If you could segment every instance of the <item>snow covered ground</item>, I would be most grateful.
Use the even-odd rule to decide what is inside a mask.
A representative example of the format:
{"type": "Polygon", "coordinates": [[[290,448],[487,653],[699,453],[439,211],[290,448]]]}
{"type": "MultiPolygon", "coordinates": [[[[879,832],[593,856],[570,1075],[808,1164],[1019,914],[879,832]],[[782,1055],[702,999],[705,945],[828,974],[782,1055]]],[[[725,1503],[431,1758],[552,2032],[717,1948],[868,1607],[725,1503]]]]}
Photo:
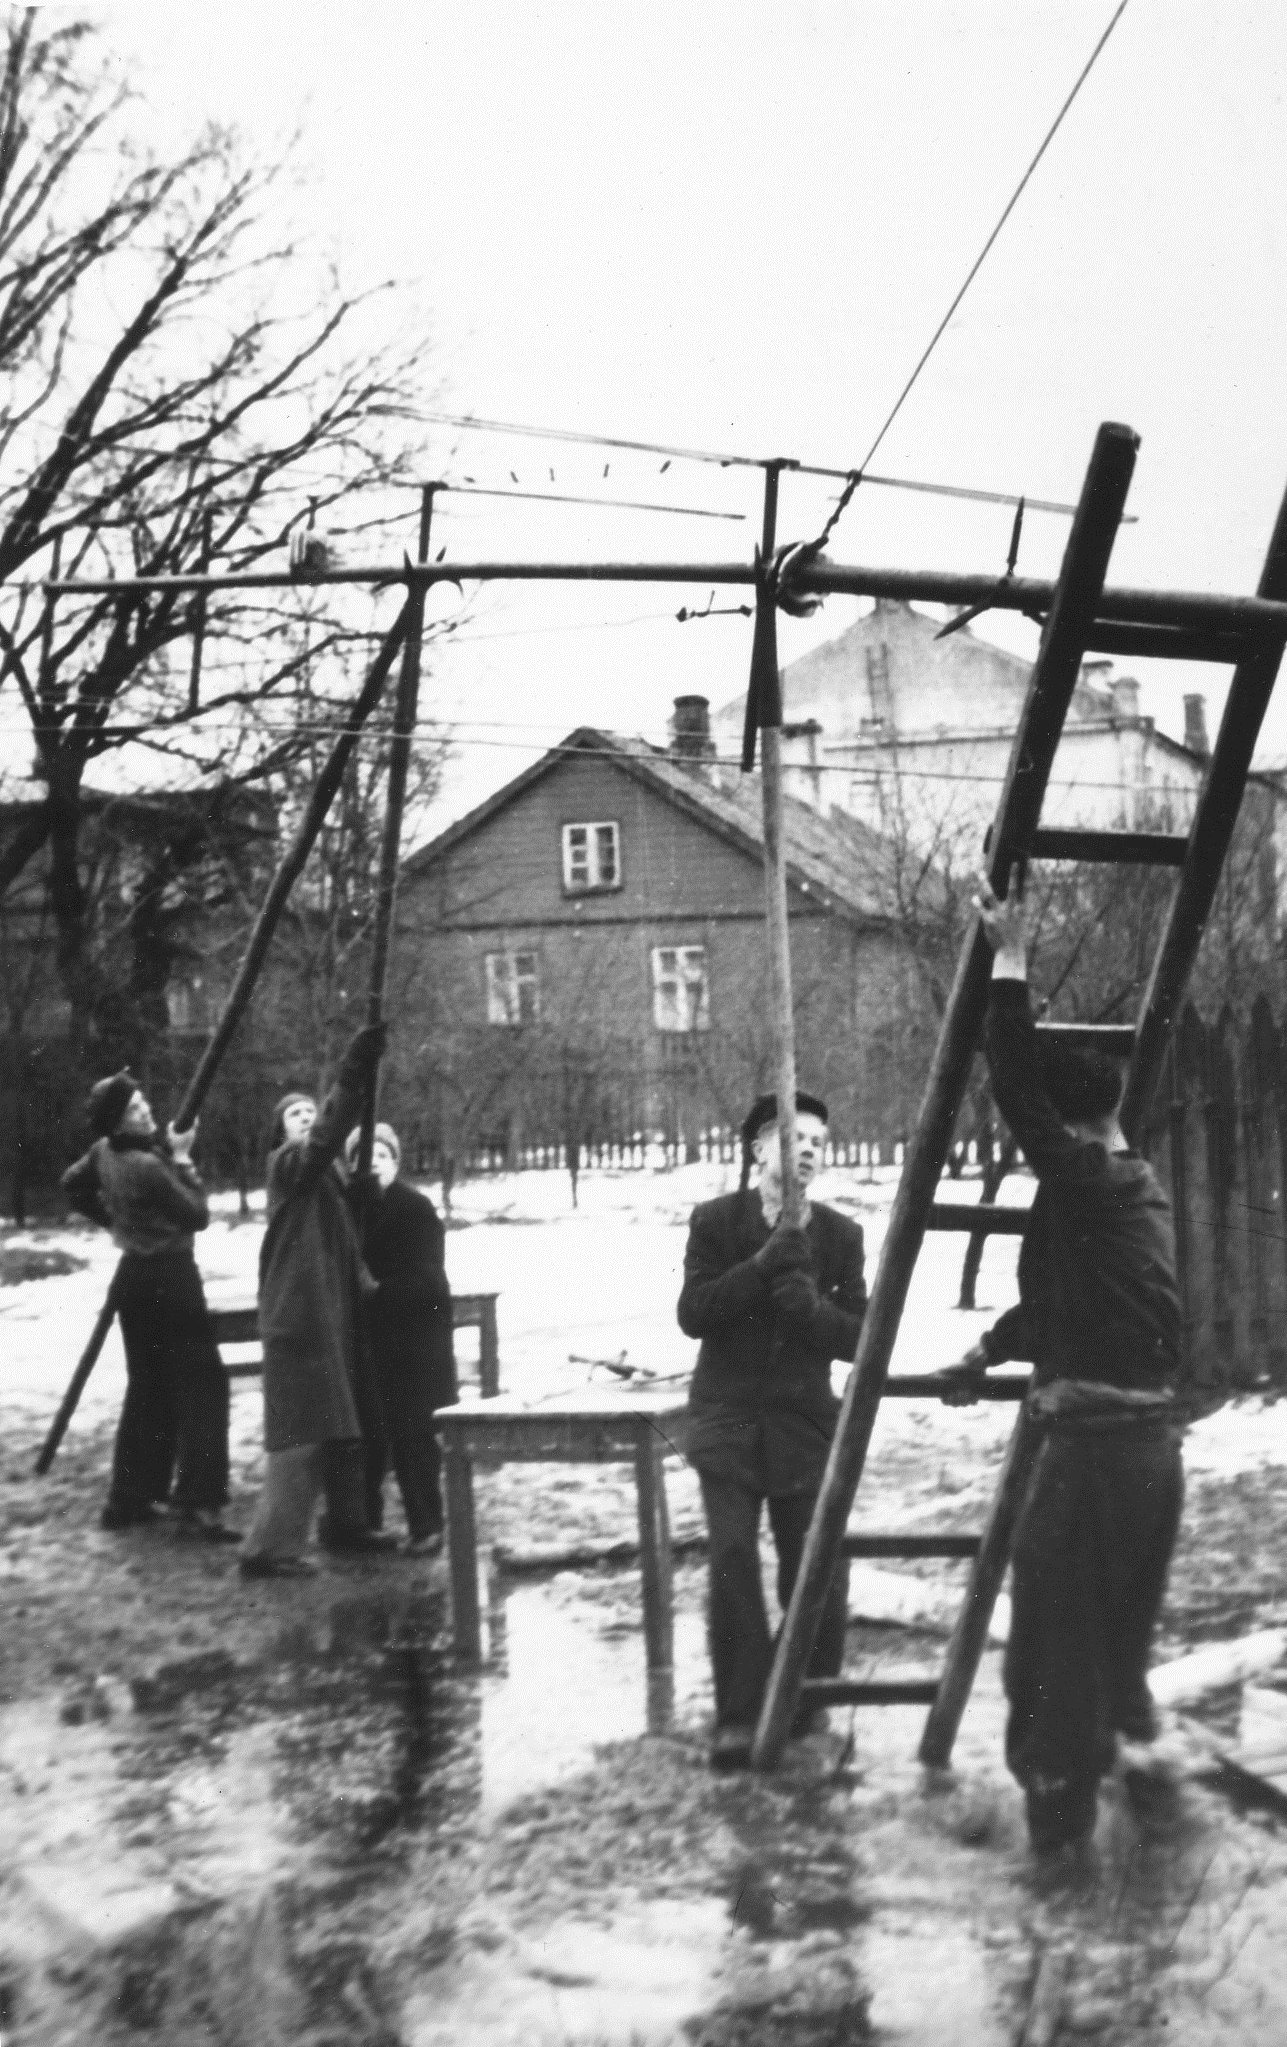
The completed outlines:
{"type": "MultiPolygon", "coordinates": [[[[696,1350],[674,1321],[688,1220],[696,1204],[736,1186],[735,1167],[703,1164],[670,1171],[608,1170],[583,1173],[575,1209],[566,1173],[551,1170],[495,1175],[466,1182],[455,1191],[447,1249],[448,1274],[456,1292],[497,1292],[503,1388],[535,1402],[588,1384],[594,1360],[618,1361],[668,1375],[690,1370],[696,1350]]],[[[103,1232],[77,1224],[6,1235],[6,1245],[59,1249],[86,1261],[85,1270],[52,1279],[29,1280],[0,1290],[0,1382],[6,1407],[31,1419],[52,1413],[88,1335],[114,1265],[114,1249],[103,1232]]],[[[963,1239],[934,1233],[925,1240],[901,1326],[891,1371],[930,1371],[954,1361],[1016,1296],[1017,1239],[993,1236],[985,1249],[974,1314],[956,1309],[963,1239]]],[[[1186,1451],[1190,1471],[1231,1472],[1287,1462],[1287,1403],[1248,1399],[1219,1411],[1191,1430],[1186,1451]]],[[[238,1220],[235,1196],[215,1196],[213,1224],[198,1240],[198,1257],[210,1303],[224,1306],[254,1301],[263,1197],[257,1197],[250,1220],[238,1220]]],[[[836,1170],[819,1180],[815,1195],[856,1218],[864,1229],[869,1287],[874,1277],[896,1185],[895,1170],[836,1170]]],[[[125,1379],[119,1337],[114,1331],[83,1397],[78,1426],[100,1422],[117,1412],[125,1379]]],[[[1001,1440],[1011,1426],[1008,1408],[990,1407],[963,1411],[933,1410],[949,1433],[964,1428],[979,1446],[1001,1440]]],[[[883,1409],[876,1442],[923,1424],[923,1404],[898,1402],[883,1409]]],[[[236,1402],[238,1435],[251,1426],[258,1404],[243,1392],[236,1402]]],[[[1031,1181],[1011,1181],[1002,1196],[1021,1205],[1030,1197],[1031,1181]]],[[[456,1343],[467,1372],[475,1336],[462,1331],[456,1343]]],[[[958,1197],[972,1198],[978,1183],[965,1181],[958,1197]]],[[[424,1184],[441,1208],[441,1189],[424,1184]]]]}

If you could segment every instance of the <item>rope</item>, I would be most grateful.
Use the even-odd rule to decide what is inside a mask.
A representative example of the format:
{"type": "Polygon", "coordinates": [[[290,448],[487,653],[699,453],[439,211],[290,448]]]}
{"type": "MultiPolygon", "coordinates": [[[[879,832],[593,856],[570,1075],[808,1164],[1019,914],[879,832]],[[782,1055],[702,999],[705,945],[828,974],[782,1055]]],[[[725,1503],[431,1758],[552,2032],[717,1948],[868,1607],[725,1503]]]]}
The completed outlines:
{"type": "Polygon", "coordinates": [[[823,537],[828,537],[854,494],[863,472],[876,453],[991,250],[1126,9],[1129,0],[1119,0],[1119,3],[996,223],[903,387],[858,470],[854,472],[815,549],[821,548],[823,537]]]}

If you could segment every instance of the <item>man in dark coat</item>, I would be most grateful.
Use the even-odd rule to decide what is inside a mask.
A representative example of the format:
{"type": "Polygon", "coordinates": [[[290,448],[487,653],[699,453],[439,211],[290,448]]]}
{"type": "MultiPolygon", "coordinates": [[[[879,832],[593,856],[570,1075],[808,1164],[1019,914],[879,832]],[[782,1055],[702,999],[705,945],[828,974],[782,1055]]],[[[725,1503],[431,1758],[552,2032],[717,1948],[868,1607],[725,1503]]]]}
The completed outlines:
{"type": "MultiPolygon", "coordinates": [[[[807,1200],[803,1228],[784,1227],[776,1097],[758,1099],[743,1125],[743,1176],[738,1192],[698,1206],[691,1221],[678,1314],[680,1327],[702,1343],[690,1390],[689,1458],[699,1473],[709,1534],[710,1592],[709,1624],[716,1707],[713,1767],[744,1767],[773,1657],[759,1559],[759,1517],[765,1501],[778,1559],[778,1595],[785,1612],[796,1578],[839,1409],[829,1378],[832,1359],[853,1359],[866,1303],[861,1228],[829,1207],[807,1200]],[[758,1187],[749,1186],[752,1163],[759,1167],[758,1187]]],[[[836,1675],[843,1658],[848,1574],[842,1559],[832,1583],[808,1674],[836,1675]]],[[[828,1110],[817,1096],[797,1094],[798,1172],[805,1194],[823,1161],[828,1110]]]]}
{"type": "MultiPolygon", "coordinates": [[[[391,1125],[381,1121],[374,1131],[370,1183],[349,1188],[360,1227],[364,1261],[376,1287],[363,1302],[368,1357],[376,1398],[370,1418],[364,1417],[367,1516],[373,1530],[382,1527],[384,1480],[391,1460],[408,1523],[408,1550],[432,1555],[442,1549],[444,1520],[440,1481],[440,1450],[434,1428],[434,1410],[453,1404],[457,1396],[453,1340],[452,1297],[445,1270],[444,1229],[429,1197],[399,1180],[400,1142],[391,1125]]],[[[356,1166],[359,1132],[352,1133],[346,1150],[350,1172],[356,1166]]]]}
{"type": "Polygon", "coordinates": [[[102,1526],[116,1531],[151,1522],[170,1496],[176,1456],[179,1465],[174,1499],[185,1531],[214,1541],[239,1539],[221,1520],[228,1484],[228,1390],[194,1257],[193,1234],[208,1225],[209,1211],[201,1180],[191,1156],[196,1126],[160,1139],[150,1105],[126,1070],[96,1084],[88,1098],[93,1147],[62,1178],[71,1206],[110,1231],[122,1255],[113,1284],[126,1358],[127,1390],[116,1437],[109,1495],[102,1514],[102,1526]]]}
{"type": "Polygon", "coordinates": [[[326,1547],[344,1550],[384,1546],[366,1527],[361,1498],[361,1434],[354,1392],[360,1374],[361,1296],[366,1277],[335,1157],[359,1109],[363,1085],[383,1046],[386,1026],[376,1025],[357,1032],[320,1112],[310,1095],[289,1094],[277,1105],[267,1173],[268,1222],[259,1259],[259,1317],[263,1354],[266,1472],[263,1492],[241,1556],[241,1571],[251,1577],[292,1575],[311,1568],[301,1555],[320,1493],[327,1492],[327,1515],[321,1534],[326,1547]]]}
{"type": "MultiPolygon", "coordinates": [[[[995,954],[987,1031],[989,1065],[997,1104],[1039,1182],[1019,1261],[1020,1300],[948,1375],[950,1400],[972,1399],[988,1366],[1009,1359],[1031,1360],[1035,1367],[1029,1404],[1046,1433],[1018,1527],[1013,1558],[1013,1611],[1004,1675],[1008,1700],[1007,1762],[1025,1791],[1031,1840],[1039,1852],[1087,1841],[1095,1825],[1098,1780],[1113,1763],[1119,1735],[1132,1745],[1151,1743],[1157,1729],[1146,1666],[1181,1511],[1183,1485],[1174,1383],[1180,1360],[1181,1315],[1170,1204],[1152,1169],[1128,1144],[1116,1119],[1123,1078],[1119,1065],[1099,1055],[1039,1045],[1028,1004],[1026,923],[1017,898],[999,904],[984,878],[976,902],[995,954]]],[[[1127,1790],[1140,1808],[1156,1809],[1157,1775],[1146,1767],[1127,1770],[1127,1790]]]]}

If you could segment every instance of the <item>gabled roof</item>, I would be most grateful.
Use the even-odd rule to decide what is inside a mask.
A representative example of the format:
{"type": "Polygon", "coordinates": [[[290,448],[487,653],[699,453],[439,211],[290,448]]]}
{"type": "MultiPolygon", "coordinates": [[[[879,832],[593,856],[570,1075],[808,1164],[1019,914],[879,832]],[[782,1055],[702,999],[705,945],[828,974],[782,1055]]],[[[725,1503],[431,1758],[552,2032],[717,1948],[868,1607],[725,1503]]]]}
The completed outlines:
{"type": "MultiPolygon", "coordinates": [[[[728,788],[711,783],[696,764],[687,764],[643,740],[583,726],[412,856],[403,865],[407,876],[425,872],[453,847],[478,830],[522,792],[581,752],[608,758],[618,769],[758,861],[764,850],[759,778],[744,777],[728,788]]],[[[784,799],[783,835],[788,881],[817,900],[822,907],[861,921],[887,921],[893,913],[897,859],[896,847],[857,820],[834,811],[826,817],[790,795],[784,799]]]]}

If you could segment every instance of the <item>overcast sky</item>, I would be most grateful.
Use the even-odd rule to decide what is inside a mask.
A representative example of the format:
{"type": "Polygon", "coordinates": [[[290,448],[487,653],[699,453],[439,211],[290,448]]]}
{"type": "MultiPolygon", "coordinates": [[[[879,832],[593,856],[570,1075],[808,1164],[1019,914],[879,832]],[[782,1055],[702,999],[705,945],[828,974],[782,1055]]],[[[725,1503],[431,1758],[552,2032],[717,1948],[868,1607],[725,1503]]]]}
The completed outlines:
{"type": "MultiPolygon", "coordinates": [[[[117,0],[104,17],[162,142],[210,117],[238,124],[256,150],[275,152],[296,129],[302,181],[285,198],[299,227],[331,245],[349,286],[396,280],[389,318],[431,327],[424,404],[499,419],[744,453],[858,462],[1109,18],[1116,0],[847,0],[821,4],[649,0],[647,5],[407,0],[228,0],[198,9],[172,0],[117,0]]],[[[1281,362],[1287,328],[1286,7],[1274,0],[1133,0],[873,466],[897,474],[1075,499],[1098,421],[1126,420],[1144,442],[1113,578],[1186,588],[1253,589],[1287,472],[1281,362]]],[[[744,687],[751,628],[739,617],[680,626],[672,614],[706,594],[674,589],[492,589],[472,602],[469,628],[434,660],[423,706],[455,722],[458,744],[442,815],[459,811],[579,722],[661,735],[674,694],[703,689],[717,704],[744,687]]],[[[749,554],[760,516],[756,474],[540,442],[425,429],[426,473],[744,512],[737,523],[463,498],[447,502],[438,530],[453,554],[711,557],[749,554]]],[[[839,559],[999,571],[1010,514],[865,488],[837,531],[839,559]]],[[[826,486],[785,481],[780,535],[812,534],[827,511],[826,486]]],[[[1056,572],[1067,522],[1030,515],[1019,566],[1034,575],[1056,572]]],[[[782,629],[783,661],[852,622],[854,601],[832,598],[817,621],[782,629]]],[[[1178,730],[1182,672],[1142,670],[1146,708],[1178,730]]],[[[1270,750],[1287,754],[1287,704],[1271,713],[1270,750]]],[[[1197,680],[1216,699],[1227,672],[1204,669],[1197,680]]],[[[1018,626],[994,634],[1030,652],[1018,626]]]]}

